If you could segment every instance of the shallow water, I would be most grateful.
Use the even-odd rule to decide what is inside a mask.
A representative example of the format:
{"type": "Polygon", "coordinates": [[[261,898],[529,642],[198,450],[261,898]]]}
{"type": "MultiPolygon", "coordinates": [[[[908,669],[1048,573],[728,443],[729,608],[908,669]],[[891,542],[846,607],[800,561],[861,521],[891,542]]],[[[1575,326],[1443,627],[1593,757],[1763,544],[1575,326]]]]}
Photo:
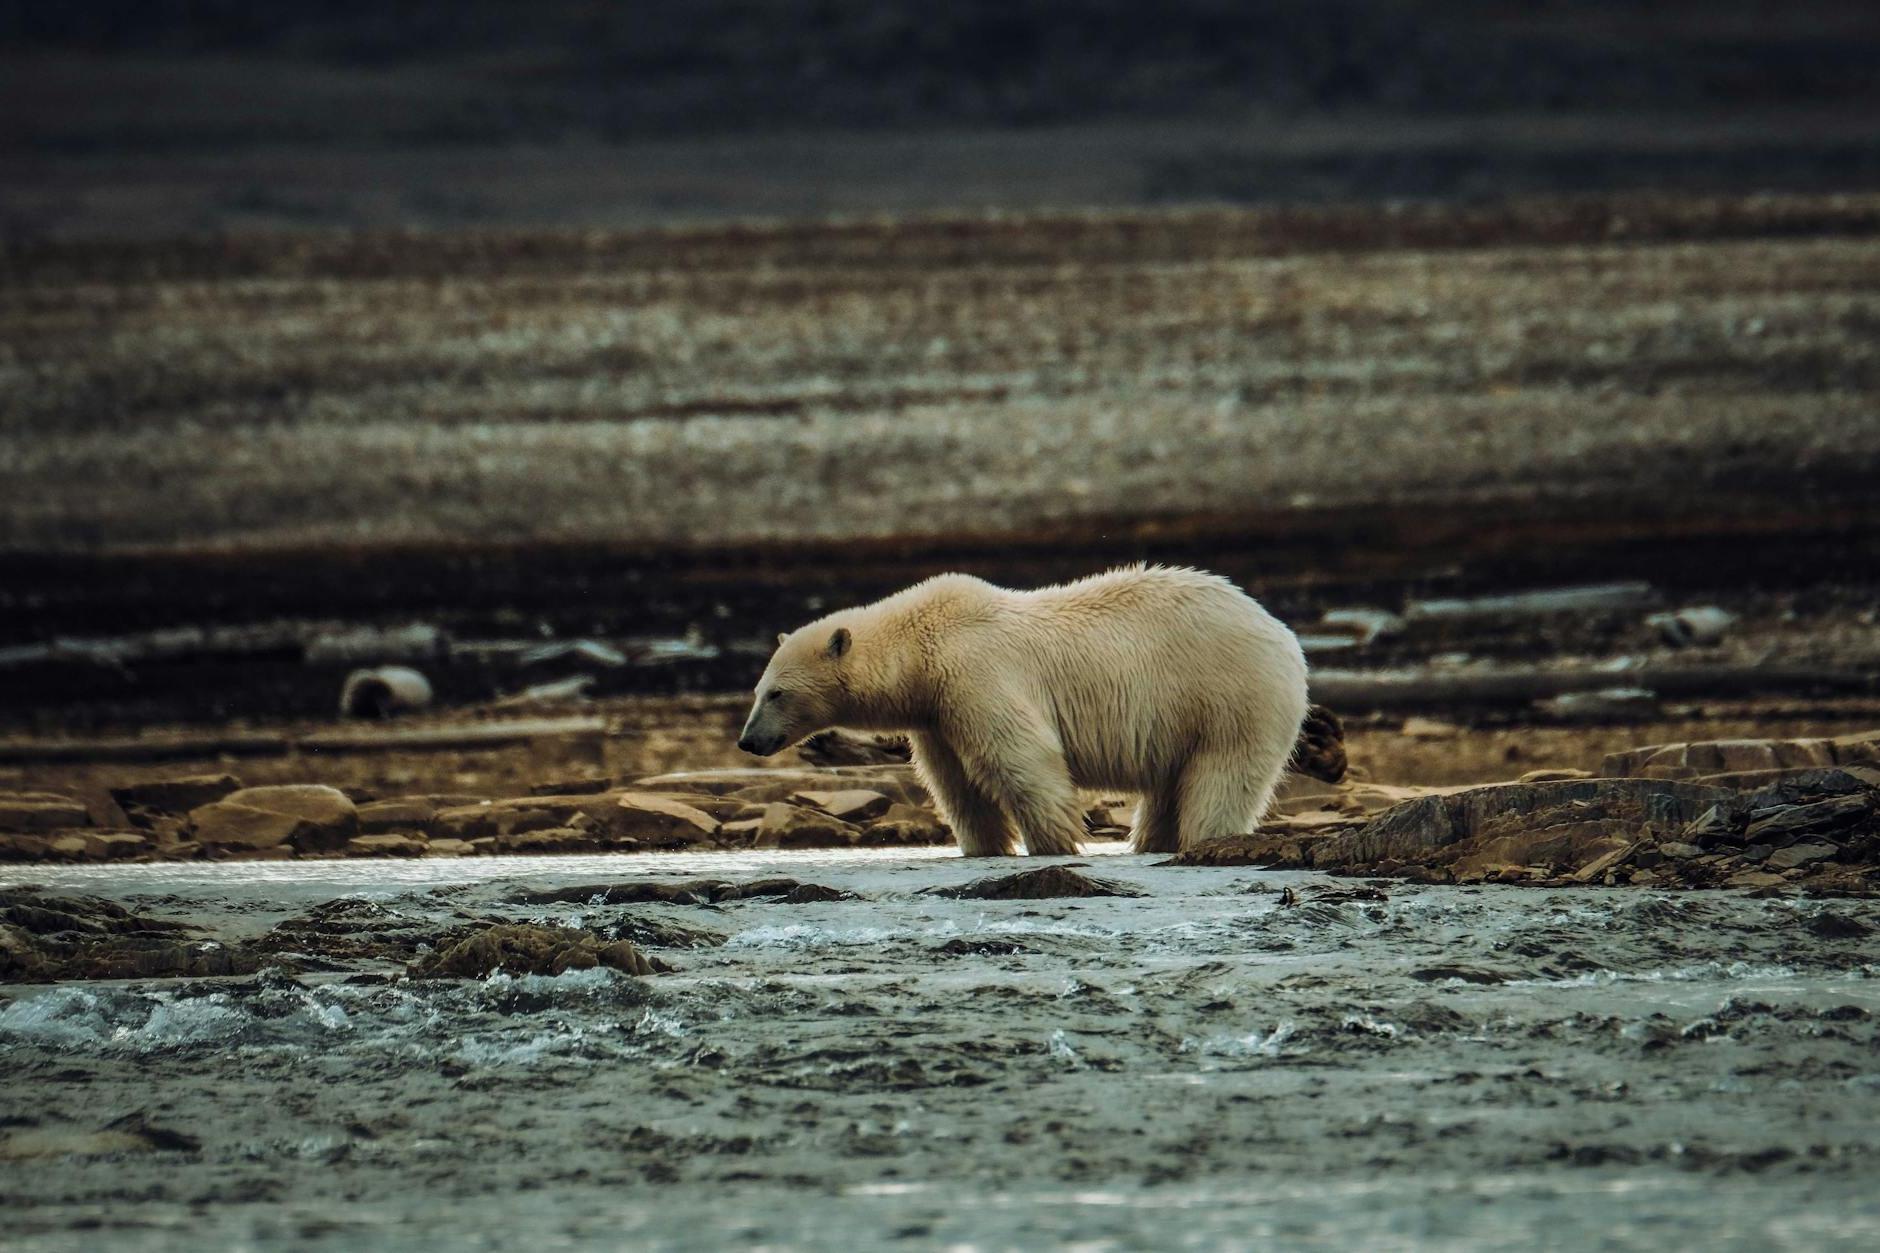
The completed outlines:
{"type": "Polygon", "coordinates": [[[470,917],[697,928],[718,944],[653,950],[677,969],[644,981],[607,971],[425,983],[346,973],[10,989],[0,1007],[0,1049],[11,1077],[0,1114],[38,1134],[95,1128],[130,1110],[201,1140],[201,1150],[0,1159],[16,1247],[174,1247],[198,1242],[383,1247],[541,1247],[885,1244],[1026,1247],[1072,1241],[1099,1248],[1321,1244],[1330,1247],[1662,1247],[1667,1239],[1730,1248],[1872,1246],[1880,1230],[1870,1179],[1880,1107],[1876,906],[1712,893],[1387,886],[1236,869],[1166,867],[1122,853],[1076,859],[1145,896],[1003,901],[943,899],[922,890],[1034,865],[962,861],[945,850],[71,868],[30,876],[51,888],[109,896],[244,937],[339,897],[370,927],[426,929],[470,917]],[[759,899],[700,905],[518,904],[522,888],[712,877],[746,881],[778,875],[863,894],[810,905],[759,899]]]}

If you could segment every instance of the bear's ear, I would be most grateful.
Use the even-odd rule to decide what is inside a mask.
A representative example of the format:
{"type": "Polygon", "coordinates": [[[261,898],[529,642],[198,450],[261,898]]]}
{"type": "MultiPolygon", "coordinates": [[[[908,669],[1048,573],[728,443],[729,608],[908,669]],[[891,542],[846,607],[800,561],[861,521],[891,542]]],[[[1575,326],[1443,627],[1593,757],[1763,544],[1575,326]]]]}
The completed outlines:
{"type": "Polygon", "coordinates": [[[788,637],[788,633],[784,632],[779,632],[776,638],[776,642],[779,647],[782,646],[788,637]]]}
{"type": "Polygon", "coordinates": [[[830,659],[839,659],[849,650],[852,640],[850,632],[847,628],[838,628],[829,639],[826,652],[830,659]]]}

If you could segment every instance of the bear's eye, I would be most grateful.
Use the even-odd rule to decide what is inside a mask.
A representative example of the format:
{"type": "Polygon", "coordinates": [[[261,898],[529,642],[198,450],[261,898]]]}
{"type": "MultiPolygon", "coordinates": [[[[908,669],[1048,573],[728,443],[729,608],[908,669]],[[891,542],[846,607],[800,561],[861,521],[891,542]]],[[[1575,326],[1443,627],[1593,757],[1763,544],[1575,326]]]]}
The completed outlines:
{"type": "Polygon", "coordinates": [[[775,689],[766,696],[766,703],[777,701],[787,694],[783,689],[775,689]]]}

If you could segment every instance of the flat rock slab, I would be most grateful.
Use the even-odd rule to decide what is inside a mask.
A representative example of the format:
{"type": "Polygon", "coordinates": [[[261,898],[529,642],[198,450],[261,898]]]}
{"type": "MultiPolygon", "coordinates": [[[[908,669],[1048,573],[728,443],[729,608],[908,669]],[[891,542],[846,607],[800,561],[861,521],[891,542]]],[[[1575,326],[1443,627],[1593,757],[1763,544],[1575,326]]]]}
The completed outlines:
{"type": "Polygon", "coordinates": [[[1125,884],[1082,874],[1068,866],[1054,865],[1011,874],[986,877],[958,886],[927,889],[928,894],[955,899],[1006,900],[1030,900],[1087,897],[1140,897],[1148,894],[1125,884]]]}
{"type": "Polygon", "coordinates": [[[242,781],[231,773],[184,776],[166,780],[150,781],[110,788],[111,796],[133,821],[145,826],[139,817],[150,814],[184,815],[197,808],[223,799],[243,788],[242,781]]]}
{"type": "MultiPolygon", "coordinates": [[[[1736,792],[1665,780],[1623,779],[1589,779],[1527,784],[1503,784],[1418,799],[1393,808],[1359,830],[1339,835],[1315,847],[1312,863],[1319,868],[1356,868],[1388,860],[1407,862],[1450,861],[1475,850],[1464,847],[1474,841],[1508,837],[1561,824],[1573,824],[1586,839],[1633,839],[1646,825],[1675,830],[1692,822],[1711,806],[1732,801],[1736,792]]],[[[1591,854],[1594,858],[1610,851],[1610,845],[1591,854]]]]}
{"type": "Polygon", "coordinates": [[[57,829],[89,826],[91,822],[86,806],[74,798],[60,794],[41,792],[0,792],[0,831],[27,833],[51,831],[57,829]]]}
{"type": "Polygon", "coordinates": [[[1880,732],[1866,732],[1845,737],[1804,739],[1732,739],[1642,746],[1606,755],[1599,773],[1608,778],[1631,777],[1691,779],[1711,775],[1821,768],[1880,760],[1880,732]]]}
{"type": "Polygon", "coordinates": [[[810,807],[847,822],[854,823],[865,822],[884,815],[894,802],[885,794],[871,789],[853,789],[837,790],[803,790],[792,793],[788,800],[792,803],[810,807]]]}

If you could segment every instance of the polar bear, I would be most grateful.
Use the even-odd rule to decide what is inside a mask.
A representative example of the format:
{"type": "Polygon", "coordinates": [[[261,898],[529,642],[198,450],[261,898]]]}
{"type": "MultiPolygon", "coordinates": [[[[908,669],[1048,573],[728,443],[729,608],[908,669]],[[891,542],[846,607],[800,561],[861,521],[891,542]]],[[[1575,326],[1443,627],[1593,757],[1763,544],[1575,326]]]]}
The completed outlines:
{"type": "Polygon", "coordinates": [[[1291,756],[1307,706],[1307,665],[1295,634],[1226,580],[1197,570],[1138,565],[1035,591],[1012,591],[960,573],[934,577],[871,605],[839,611],[783,636],[758,685],[739,748],[766,757],[830,727],[909,732],[918,769],[966,856],[1011,855],[1018,837],[1031,855],[1076,854],[1083,829],[1079,787],[1141,793],[1132,840],[1136,852],[1173,852],[1256,827],[1291,756]]]}

